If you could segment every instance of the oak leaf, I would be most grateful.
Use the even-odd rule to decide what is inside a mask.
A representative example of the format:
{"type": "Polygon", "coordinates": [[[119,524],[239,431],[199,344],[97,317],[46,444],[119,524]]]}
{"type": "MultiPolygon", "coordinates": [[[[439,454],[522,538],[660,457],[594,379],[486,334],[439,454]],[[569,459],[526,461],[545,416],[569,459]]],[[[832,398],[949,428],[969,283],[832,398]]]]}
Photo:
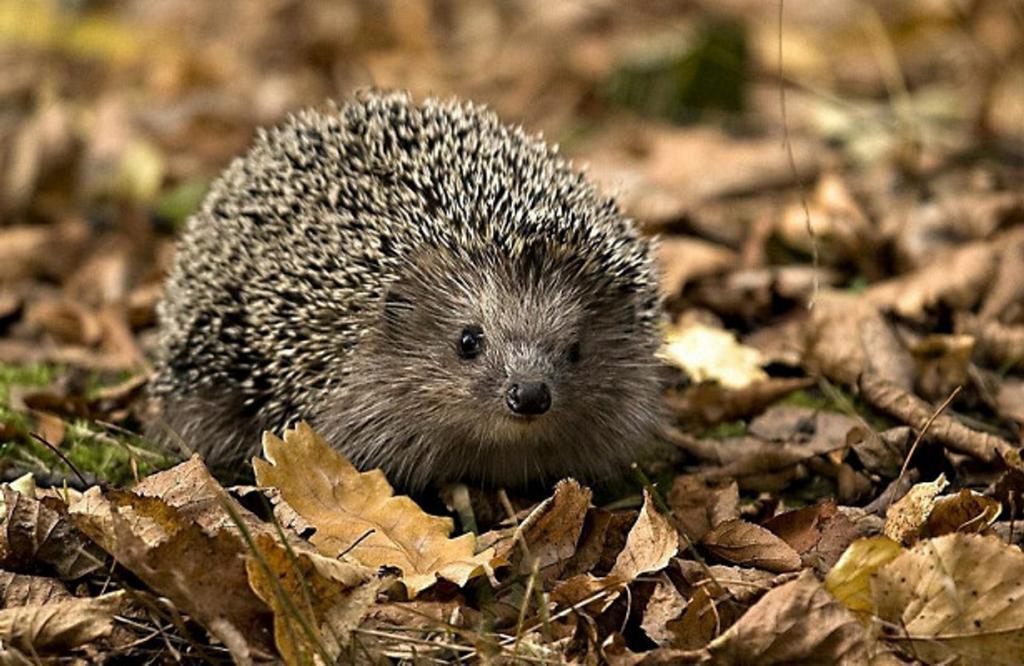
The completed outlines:
{"type": "Polygon", "coordinates": [[[462,586],[471,578],[483,574],[493,559],[493,548],[475,554],[476,538],[472,533],[449,539],[454,527],[451,518],[428,515],[409,497],[396,495],[381,470],[360,472],[307,425],[301,422],[296,428],[285,430],[284,440],[266,432],[263,441],[264,459],[254,458],[253,464],[258,485],[278,488],[283,501],[316,530],[310,540],[324,556],[334,558],[347,554],[368,567],[395,567],[402,572],[401,580],[412,598],[441,578],[462,586]]]}

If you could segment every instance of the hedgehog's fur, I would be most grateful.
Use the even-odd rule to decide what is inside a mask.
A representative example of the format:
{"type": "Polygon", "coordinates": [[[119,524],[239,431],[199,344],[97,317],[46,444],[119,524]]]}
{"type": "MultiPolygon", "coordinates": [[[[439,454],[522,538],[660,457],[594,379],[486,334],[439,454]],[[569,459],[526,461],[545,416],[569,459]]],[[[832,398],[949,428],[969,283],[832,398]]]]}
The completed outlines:
{"type": "Polygon", "coordinates": [[[457,479],[510,486],[566,474],[594,478],[622,468],[650,436],[660,404],[656,353],[660,309],[650,245],[616,207],[539,138],[502,124],[489,110],[464,102],[431,100],[416,105],[406,94],[365,92],[339,110],[302,112],[278,128],[260,133],[248,155],[235,161],[215,184],[184,234],[159,312],[162,332],[152,392],[162,409],[156,432],[173,431],[223,470],[259,450],[260,430],[278,430],[300,418],[308,421],[361,468],[381,467],[397,483],[408,488],[457,479]],[[553,396],[550,412],[529,420],[515,417],[503,402],[507,383],[522,376],[547,382],[553,396]],[[485,347],[478,358],[464,361],[456,352],[460,333],[467,324],[483,328],[485,347]]]}

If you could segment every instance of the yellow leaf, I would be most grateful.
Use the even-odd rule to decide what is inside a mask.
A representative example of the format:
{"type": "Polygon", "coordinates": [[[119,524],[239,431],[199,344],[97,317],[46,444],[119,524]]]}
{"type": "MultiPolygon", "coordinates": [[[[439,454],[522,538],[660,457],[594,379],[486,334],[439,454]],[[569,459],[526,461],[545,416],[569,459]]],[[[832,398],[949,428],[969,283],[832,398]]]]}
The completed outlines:
{"type": "Polygon", "coordinates": [[[767,375],[761,367],[763,360],[759,351],[739,343],[732,332],[698,323],[693,323],[682,328],[669,331],[660,354],[664,359],[686,371],[695,382],[716,381],[724,387],[735,389],[742,388],[754,382],[767,379],[767,375]]]}
{"type": "Polygon", "coordinates": [[[900,544],[885,536],[858,539],[850,544],[836,563],[825,577],[825,588],[839,601],[852,611],[859,613],[869,613],[874,609],[870,591],[870,575],[897,557],[903,550],[900,544]]]}
{"type": "Polygon", "coordinates": [[[296,428],[285,431],[284,440],[265,432],[263,443],[265,459],[254,459],[253,463],[258,485],[278,488],[283,501],[317,531],[310,540],[323,555],[334,558],[346,553],[362,564],[373,567],[394,567],[402,571],[401,578],[411,597],[429,587],[439,578],[463,585],[472,577],[482,574],[493,558],[493,548],[474,555],[477,539],[470,533],[449,540],[453,527],[451,519],[427,514],[407,496],[396,496],[380,469],[361,473],[339,453],[332,449],[307,424],[299,424],[296,428]]]}

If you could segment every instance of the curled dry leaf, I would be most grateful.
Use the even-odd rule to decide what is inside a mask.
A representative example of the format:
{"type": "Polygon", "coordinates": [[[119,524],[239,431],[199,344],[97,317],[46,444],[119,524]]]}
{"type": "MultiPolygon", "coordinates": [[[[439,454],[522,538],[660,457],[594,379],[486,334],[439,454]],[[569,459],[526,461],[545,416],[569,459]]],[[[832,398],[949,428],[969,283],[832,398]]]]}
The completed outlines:
{"type": "Polygon", "coordinates": [[[666,567],[679,550],[679,537],[669,521],[656,510],[650,493],[644,489],[644,504],[628,534],[624,545],[607,576],[597,576],[587,573],[578,574],[559,583],[552,592],[553,598],[564,606],[572,606],[594,596],[600,596],[593,603],[594,609],[605,610],[623,589],[641,574],[659,571],[666,567]]]}
{"type": "Polygon", "coordinates": [[[934,408],[910,392],[877,375],[865,374],[860,377],[857,384],[865,400],[882,411],[901,420],[919,431],[928,426],[928,436],[944,445],[952,451],[969,455],[981,461],[990,463],[1016,456],[1016,450],[1009,442],[997,436],[971,429],[952,417],[945,414],[934,415],[934,408]]]}
{"type": "Polygon", "coordinates": [[[449,539],[454,526],[451,518],[428,515],[407,496],[396,496],[380,469],[361,473],[304,423],[285,431],[283,440],[268,433],[263,436],[264,459],[254,459],[253,464],[258,485],[277,487],[283,500],[309,524],[317,530],[310,540],[323,555],[334,558],[346,553],[368,567],[395,567],[402,571],[401,580],[412,597],[442,578],[461,586],[471,578],[483,574],[494,558],[493,548],[475,554],[476,538],[472,533],[449,539]]]}
{"type": "Polygon", "coordinates": [[[886,640],[903,647],[905,654],[928,663],[1019,664],[1024,653],[1024,556],[1019,549],[996,538],[974,535],[952,534],[919,543],[876,572],[870,581],[876,614],[886,640]]]}
{"type": "Polygon", "coordinates": [[[123,590],[91,598],[69,598],[45,604],[10,607],[0,610],[0,639],[17,649],[32,654],[64,654],[73,648],[91,643],[110,634],[113,628],[114,615],[119,613],[126,600],[123,590]]]}
{"type": "Polygon", "coordinates": [[[759,568],[774,572],[798,571],[802,567],[800,555],[787,543],[764,527],[738,519],[723,522],[706,533],[700,542],[702,546],[717,557],[730,563],[759,568]]]}
{"type": "MultiPolygon", "coordinates": [[[[553,495],[537,505],[521,523],[499,541],[494,541],[496,557],[508,561],[518,573],[528,574],[532,569],[531,559],[535,559],[540,570],[547,575],[557,575],[565,563],[575,554],[578,541],[583,528],[592,495],[591,491],[572,479],[565,479],[557,483],[553,495]]],[[[483,534],[481,541],[489,536],[483,534]]]]}
{"type": "Polygon", "coordinates": [[[913,486],[904,496],[889,507],[886,513],[886,519],[883,531],[886,536],[897,542],[909,544],[917,540],[934,506],[936,497],[949,485],[943,473],[934,482],[920,483],[913,486]]]}
{"type": "Polygon", "coordinates": [[[866,617],[874,608],[870,586],[871,575],[898,556],[904,549],[899,543],[885,536],[878,536],[853,541],[826,576],[824,583],[827,590],[839,601],[851,610],[866,617]]]}
{"type": "Polygon", "coordinates": [[[694,474],[676,476],[667,498],[679,526],[693,542],[697,542],[712,528],[727,520],[739,518],[739,488],[735,481],[731,480],[716,487],[710,487],[703,476],[694,474]]]}
{"type": "Polygon", "coordinates": [[[269,653],[273,643],[269,631],[271,620],[270,610],[250,590],[245,569],[245,546],[237,535],[226,529],[210,534],[159,498],[143,497],[125,491],[111,491],[105,496],[94,486],[70,507],[80,528],[121,564],[136,575],[157,593],[167,597],[179,608],[189,614],[229,646],[238,643],[236,636],[240,635],[246,645],[269,653]]]}
{"type": "Polygon", "coordinates": [[[953,532],[974,533],[983,532],[998,519],[1001,513],[1002,506],[1000,502],[969,489],[963,489],[955,495],[937,498],[931,511],[927,518],[925,527],[929,536],[935,537],[953,532]]]}
{"type": "Polygon", "coordinates": [[[105,495],[92,487],[70,509],[84,531],[153,590],[169,598],[226,643],[236,658],[258,651],[268,652],[273,644],[288,663],[301,663],[317,646],[320,657],[337,657],[350,629],[373,600],[377,587],[372,570],[347,562],[340,562],[320,556],[307,544],[296,539],[284,546],[273,529],[240,506],[223,491],[197,457],[142,481],[133,492],[110,491],[105,495]],[[312,638],[295,630],[299,617],[317,633],[312,638]],[[316,596],[311,603],[302,595],[308,590],[316,596]],[[236,520],[245,526],[248,539],[240,532],[236,520]],[[273,638],[269,630],[273,618],[273,638]]]}
{"type": "Polygon", "coordinates": [[[851,612],[831,596],[810,572],[804,572],[799,578],[770,591],[722,635],[712,641],[708,648],[713,663],[730,664],[738,663],[781,664],[803,663],[864,664],[867,660],[870,641],[864,629],[851,612]]]}

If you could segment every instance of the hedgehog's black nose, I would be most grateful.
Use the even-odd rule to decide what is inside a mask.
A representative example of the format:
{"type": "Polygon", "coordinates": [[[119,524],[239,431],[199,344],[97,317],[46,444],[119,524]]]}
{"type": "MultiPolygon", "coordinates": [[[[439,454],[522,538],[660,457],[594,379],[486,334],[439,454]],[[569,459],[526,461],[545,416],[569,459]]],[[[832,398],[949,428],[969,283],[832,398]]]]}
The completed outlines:
{"type": "Polygon", "coordinates": [[[547,385],[542,382],[523,382],[512,384],[508,389],[506,395],[506,403],[511,410],[517,414],[523,415],[534,416],[545,413],[551,407],[551,397],[547,385]]]}

